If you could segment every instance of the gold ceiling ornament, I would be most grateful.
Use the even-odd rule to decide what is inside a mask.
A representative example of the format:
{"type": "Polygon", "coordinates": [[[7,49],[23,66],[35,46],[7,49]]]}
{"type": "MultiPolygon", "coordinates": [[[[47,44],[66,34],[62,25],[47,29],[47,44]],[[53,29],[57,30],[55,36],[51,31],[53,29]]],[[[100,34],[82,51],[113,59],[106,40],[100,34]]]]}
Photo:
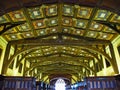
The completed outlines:
{"type": "MultiPolygon", "coordinates": [[[[66,4],[62,3],[60,4],[44,4],[40,6],[31,7],[10,12],[2,16],[0,16],[0,24],[13,23],[11,24],[18,23],[24,22],[21,24],[6,31],[4,34],[9,37],[9,34],[13,33],[18,34],[22,33],[22,37],[20,38],[15,38],[19,40],[19,39],[30,38],[29,36],[30,34],[31,38],[33,37],[46,35],[54,33],[60,33],[62,32],[71,34],[76,35],[93,38],[100,39],[107,39],[100,37],[99,38],[95,35],[99,35],[99,32],[103,32],[111,34],[111,37],[116,31],[112,28],[111,28],[108,26],[98,23],[97,21],[105,21],[109,23],[113,22],[114,23],[118,23],[119,25],[120,17],[120,16],[112,12],[105,10],[99,9],[95,9],[91,7],[85,6],[76,5],[70,4],[66,4]],[[90,30],[94,30],[95,36],[92,37],[92,34],[90,34],[88,33],[92,31],[90,30]],[[95,16],[92,16],[93,15],[95,16]]],[[[76,38],[65,36],[62,37],[65,39],[74,39],[76,38]]],[[[50,37],[55,39],[57,35],[56,36],[50,37]]],[[[119,29],[119,27],[117,24],[117,28],[119,29]]],[[[3,29],[3,26],[1,26],[1,29],[3,29]]],[[[10,39],[8,40],[12,40],[14,39],[10,39]]]]}

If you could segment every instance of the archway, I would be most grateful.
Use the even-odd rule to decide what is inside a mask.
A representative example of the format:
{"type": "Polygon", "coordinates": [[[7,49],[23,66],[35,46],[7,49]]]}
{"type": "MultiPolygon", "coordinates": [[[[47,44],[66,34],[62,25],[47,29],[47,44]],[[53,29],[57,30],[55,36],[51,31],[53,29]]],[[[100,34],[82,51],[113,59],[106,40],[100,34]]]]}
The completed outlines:
{"type": "Polygon", "coordinates": [[[61,78],[60,78],[56,81],[55,86],[55,90],[65,90],[65,81],[61,78]]]}

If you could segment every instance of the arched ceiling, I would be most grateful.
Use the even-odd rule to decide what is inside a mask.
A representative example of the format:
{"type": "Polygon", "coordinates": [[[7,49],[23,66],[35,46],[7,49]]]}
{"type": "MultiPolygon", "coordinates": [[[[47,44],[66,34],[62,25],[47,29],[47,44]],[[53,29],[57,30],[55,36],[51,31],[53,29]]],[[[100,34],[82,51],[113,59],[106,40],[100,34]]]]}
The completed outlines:
{"type": "Polygon", "coordinates": [[[37,65],[37,69],[42,71],[43,72],[48,74],[49,76],[58,74],[58,72],[61,74],[70,74],[76,75],[79,70],[82,70],[82,68],[86,68],[90,70],[90,66],[88,64],[94,57],[97,53],[88,49],[89,46],[89,48],[94,47],[98,47],[101,51],[103,46],[107,46],[112,40],[120,34],[120,18],[119,14],[120,2],[119,0],[113,1],[115,0],[19,0],[9,0],[9,2],[5,0],[0,2],[0,35],[14,46],[17,47],[17,50],[20,50],[27,47],[30,46],[36,46],[37,48],[30,51],[29,50],[22,54],[26,55],[25,56],[25,59],[31,63],[31,65],[37,65]],[[80,46],[84,46],[84,48],[80,48],[80,46]],[[95,55],[91,55],[92,52],[95,55]],[[78,70],[74,69],[78,67],[78,70]],[[85,67],[85,65],[88,65],[88,66],[85,67]],[[52,66],[48,65],[51,64],[52,66]],[[45,64],[46,66],[43,65],[45,64]]]}

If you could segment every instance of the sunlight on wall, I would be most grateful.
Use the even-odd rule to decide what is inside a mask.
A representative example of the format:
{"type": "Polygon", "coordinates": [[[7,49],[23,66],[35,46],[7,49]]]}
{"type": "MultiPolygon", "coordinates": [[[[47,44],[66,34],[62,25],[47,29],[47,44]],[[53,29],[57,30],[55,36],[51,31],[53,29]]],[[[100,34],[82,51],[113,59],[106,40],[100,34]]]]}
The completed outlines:
{"type": "Polygon", "coordinates": [[[5,50],[7,43],[0,35],[0,47],[2,50],[0,58],[0,75],[2,72],[1,73],[2,70],[3,60],[4,58],[5,50]]]}
{"type": "Polygon", "coordinates": [[[60,78],[60,79],[57,80],[55,86],[55,90],[65,90],[65,81],[64,80],[60,78]]]}

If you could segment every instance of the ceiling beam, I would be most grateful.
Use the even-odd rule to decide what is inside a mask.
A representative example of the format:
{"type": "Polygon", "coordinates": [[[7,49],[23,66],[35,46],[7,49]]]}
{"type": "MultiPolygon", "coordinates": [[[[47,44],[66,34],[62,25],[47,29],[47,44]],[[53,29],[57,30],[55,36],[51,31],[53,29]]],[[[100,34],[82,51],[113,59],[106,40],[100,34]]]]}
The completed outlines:
{"type": "Polygon", "coordinates": [[[106,26],[107,26],[112,29],[119,34],[120,34],[120,30],[118,30],[116,25],[120,25],[120,23],[113,23],[105,21],[97,21],[97,22],[106,26]]]}
{"type": "Polygon", "coordinates": [[[74,63],[71,59],[72,62],[68,61],[70,62],[63,60],[65,61],[55,61],[50,63],[49,61],[49,64],[48,63],[44,64],[39,64],[41,63],[37,64],[39,63],[35,64],[33,64],[29,69],[25,71],[27,74],[27,71],[30,71],[37,67],[43,66],[46,65],[51,65],[58,64],[58,65],[61,64],[61,65],[64,64],[73,65],[83,67],[87,69],[88,70],[92,71],[94,74],[95,72],[91,67],[87,66],[87,64],[80,62],[81,63],[75,62],[74,63]]]}
{"type": "MultiPolygon", "coordinates": [[[[26,8],[41,6],[43,4],[47,4],[51,3],[51,4],[55,3],[53,4],[58,3],[63,3],[76,4],[88,7],[94,7],[92,8],[96,7],[103,8],[114,12],[120,14],[119,10],[120,6],[118,5],[120,5],[120,1],[119,0],[113,1],[115,0],[25,0],[24,2],[24,0],[20,2],[21,1],[16,0],[12,0],[12,2],[15,2],[11,5],[8,5],[10,4],[5,1],[7,0],[3,1],[5,0],[2,0],[0,4],[0,16],[4,14],[12,11],[19,10],[21,8],[28,7],[26,8]]],[[[10,1],[11,3],[11,0],[10,1]]]]}
{"type": "MultiPolygon", "coordinates": [[[[8,31],[8,30],[17,26],[24,23],[25,22],[17,22],[19,23],[10,24],[10,26],[7,26],[7,24],[4,25],[0,25],[0,26],[4,26],[3,30],[0,31],[0,35],[1,35],[8,31]]],[[[9,25],[9,24],[8,23],[8,25],[9,25]]]]}
{"type": "Polygon", "coordinates": [[[48,46],[55,45],[77,45],[78,46],[85,45],[83,46],[88,45],[106,45],[110,44],[110,41],[106,40],[100,40],[87,38],[86,40],[84,37],[80,37],[85,40],[67,40],[53,39],[47,39],[49,40],[43,39],[45,40],[41,39],[34,39],[36,38],[32,39],[23,40],[13,41],[9,42],[13,45],[29,45],[27,46],[32,45],[47,46],[50,45],[48,46]]]}
{"type": "MultiPolygon", "coordinates": [[[[62,57],[64,56],[58,57],[60,56],[56,57],[51,57],[41,56],[37,56],[35,57],[29,57],[25,59],[31,61],[33,60],[42,61],[46,60],[44,61],[48,60],[52,60],[56,59],[57,60],[65,60],[63,59],[67,60],[71,59],[74,60],[84,60],[82,59],[91,60],[93,59],[93,57],[83,56],[69,57],[62,57]]],[[[58,52],[57,54],[59,54],[58,52]]],[[[61,53],[60,52],[60,54],[61,54],[61,53]]],[[[65,55],[66,55],[66,54],[65,53],[65,55]]]]}

